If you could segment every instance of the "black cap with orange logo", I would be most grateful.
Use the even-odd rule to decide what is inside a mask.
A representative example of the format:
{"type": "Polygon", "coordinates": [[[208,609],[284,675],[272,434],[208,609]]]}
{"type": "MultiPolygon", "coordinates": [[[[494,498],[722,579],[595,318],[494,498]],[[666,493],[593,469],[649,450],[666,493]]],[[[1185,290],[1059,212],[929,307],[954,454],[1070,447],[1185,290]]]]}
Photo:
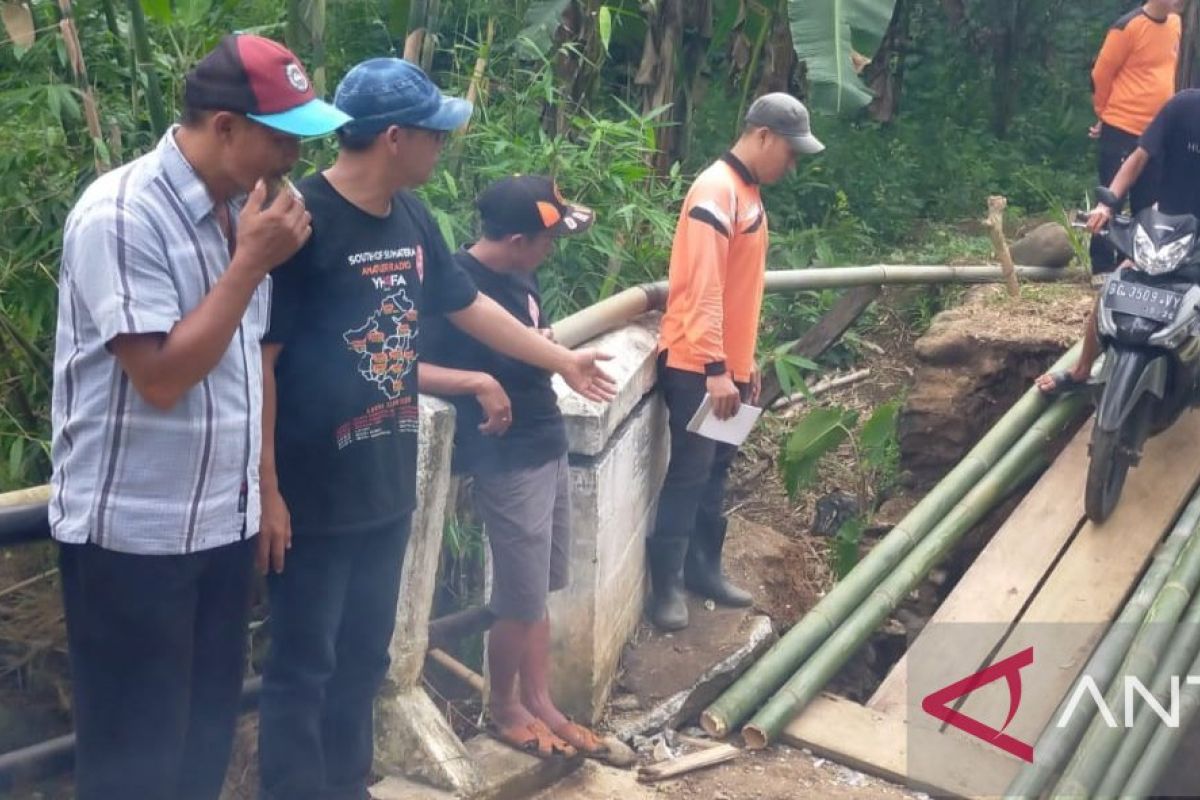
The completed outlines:
{"type": "Polygon", "coordinates": [[[477,197],[476,205],[487,228],[502,235],[533,234],[550,231],[557,235],[570,235],[585,232],[592,224],[596,215],[590,208],[565,201],[553,180],[544,176],[512,176],[490,185],[477,197]]]}

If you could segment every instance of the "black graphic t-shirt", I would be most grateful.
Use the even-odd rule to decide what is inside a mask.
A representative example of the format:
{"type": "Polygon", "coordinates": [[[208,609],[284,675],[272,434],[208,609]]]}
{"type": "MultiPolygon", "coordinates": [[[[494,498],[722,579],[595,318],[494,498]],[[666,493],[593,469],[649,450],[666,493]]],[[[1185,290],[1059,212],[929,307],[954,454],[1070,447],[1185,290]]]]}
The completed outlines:
{"type": "MultiPolygon", "coordinates": [[[[443,317],[428,319],[422,357],[429,362],[459,369],[489,373],[495,377],[509,396],[512,406],[512,424],[503,436],[485,436],[477,430],[483,419],[482,408],[472,395],[451,398],[457,408],[454,469],[478,474],[494,473],[508,469],[538,466],[566,454],[568,446],[564,423],[551,382],[551,373],[499,353],[460,331],[443,317]]],[[[465,249],[454,255],[454,259],[484,294],[488,295],[523,324],[536,328],[548,327],[550,323],[542,318],[539,288],[535,277],[495,272],[483,265],[465,249]]]]}
{"type": "Polygon", "coordinates": [[[1160,182],[1157,200],[1160,212],[1171,214],[1189,214],[1200,217],[1200,90],[1190,89],[1179,92],[1162,108],[1140,140],[1140,144],[1159,165],[1160,182]]]}
{"type": "Polygon", "coordinates": [[[271,322],[265,341],[284,345],[277,364],[276,460],[281,491],[291,514],[295,534],[377,531],[399,520],[415,508],[418,414],[416,360],[420,316],[458,311],[473,302],[477,292],[469,277],[456,265],[434,221],[420,201],[406,191],[396,195],[386,219],[371,215],[348,202],[319,173],[298,183],[313,220],[313,236],[291,260],[274,271],[271,322]]]}

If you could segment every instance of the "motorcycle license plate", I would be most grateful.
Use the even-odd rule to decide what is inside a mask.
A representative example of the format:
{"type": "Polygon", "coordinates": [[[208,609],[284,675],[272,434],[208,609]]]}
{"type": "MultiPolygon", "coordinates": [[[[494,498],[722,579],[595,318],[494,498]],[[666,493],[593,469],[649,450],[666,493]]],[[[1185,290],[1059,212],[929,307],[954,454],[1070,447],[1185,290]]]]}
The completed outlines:
{"type": "Polygon", "coordinates": [[[1104,300],[1104,307],[1113,312],[1133,315],[1165,323],[1173,321],[1183,300],[1183,295],[1168,290],[1144,286],[1122,281],[1111,281],[1108,286],[1104,300]]]}

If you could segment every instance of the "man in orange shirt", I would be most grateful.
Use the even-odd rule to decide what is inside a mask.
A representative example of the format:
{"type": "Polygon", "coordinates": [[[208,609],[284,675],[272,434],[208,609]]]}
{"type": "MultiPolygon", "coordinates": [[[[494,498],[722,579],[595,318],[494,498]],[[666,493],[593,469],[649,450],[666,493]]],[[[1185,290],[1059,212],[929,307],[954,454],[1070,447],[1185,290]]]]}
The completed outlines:
{"type": "MultiPolygon", "coordinates": [[[[1098,164],[1099,184],[1106,186],[1110,184],[1121,166],[1138,145],[1138,139],[1158,112],[1175,92],[1175,77],[1181,39],[1180,0],[1149,0],[1143,6],[1124,15],[1110,29],[1092,70],[1093,104],[1098,120],[1088,133],[1099,140],[1098,164]]],[[[1152,163],[1130,190],[1129,201],[1134,214],[1156,202],[1158,167],[1152,163]]],[[[1101,237],[1093,237],[1090,250],[1093,273],[1110,272],[1115,267],[1116,251],[1101,237]]]]}
{"type": "Polygon", "coordinates": [[[725,478],[737,448],[688,432],[686,426],[707,394],[719,419],[735,414],[743,398],[756,402],[759,384],[754,356],[766,263],[769,229],[758,186],[778,182],[794,168],[797,154],[816,154],[825,148],[811,133],[808,112],[800,101],[784,93],[771,93],[756,100],[746,114],[742,135],[729,152],[699,175],[689,191],[679,217],[670,260],[668,300],[659,340],[659,382],[668,410],[671,439],[670,463],[660,496],[655,527],[647,542],[653,594],[649,617],[662,630],[679,630],[689,623],[684,587],[724,605],[749,606],[753,598],[724,578],[720,564],[727,523],[722,514],[725,478]]]}

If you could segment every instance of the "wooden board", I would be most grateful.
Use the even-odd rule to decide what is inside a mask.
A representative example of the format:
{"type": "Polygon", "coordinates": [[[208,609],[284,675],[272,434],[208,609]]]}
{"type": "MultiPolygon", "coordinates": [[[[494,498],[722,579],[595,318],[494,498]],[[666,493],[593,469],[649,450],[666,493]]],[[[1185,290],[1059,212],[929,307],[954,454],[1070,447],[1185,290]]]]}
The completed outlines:
{"type": "MultiPolygon", "coordinates": [[[[1086,429],[1078,435],[1010,518],[934,617],[933,622],[984,622],[985,635],[964,647],[947,647],[944,639],[917,677],[894,671],[867,706],[827,696],[811,704],[783,733],[784,742],[810,748],[840,762],[890,779],[932,787],[959,796],[997,795],[1019,771],[1022,762],[954,728],[946,727],[922,714],[908,721],[907,693],[932,691],[1033,645],[1036,665],[1023,675],[1021,708],[1005,732],[1022,741],[1034,743],[1133,587],[1162,538],[1195,488],[1200,469],[1200,413],[1193,412],[1147,445],[1141,465],[1130,473],[1122,499],[1109,521],[1099,526],[1081,520],[1081,494],[1086,472],[1086,429]],[[908,759],[908,748],[912,742],[924,752],[923,760],[908,759]]],[[[966,695],[959,710],[973,718],[999,728],[1007,715],[1010,701],[1007,685],[1000,681],[966,695]]],[[[908,655],[913,659],[917,647],[933,647],[937,636],[922,644],[933,629],[928,626],[908,655]]]]}
{"type": "MultiPolygon", "coordinates": [[[[811,359],[815,359],[836,343],[882,292],[882,286],[861,286],[845,291],[828,312],[789,349],[789,353],[811,359]]],[[[782,393],[774,372],[769,371],[763,375],[760,403],[764,408],[769,407],[782,393]]]]}
{"type": "MultiPolygon", "coordinates": [[[[929,625],[964,622],[1005,624],[1015,619],[1059,554],[1078,530],[1084,517],[1083,496],[1091,422],[1081,429],[1001,527],[930,620],[929,625]],[[1037,536],[1029,536],[1030,529],[1037,529],[1037,536]]],[[[907,675],[909,659],[922,664],[945,664],[945,674],[936,685],[942,686],[973,671],[968,664],[980,665],[1007,631],[997,624],[995,640],[978,652],[942,662],[931,655],[942,645],[931,637],[917,637],[906,654],[892,669],[867,703],[873,710],[902,712],[909,700],[907,675]]]]}
{"type": "Polygon", "coordinates": [[[835,695],[823,694],[812,702],[781,734],[782,741],[790,746],[806,748],[819,755],[858,770],[904,785],[942,795],[969,796],[968,780],[973,772],[986,771],[994,774],[1003,769],[1005,756],[997,751],[969,739],[953,739],[947,760],[957,772],[958,780],[946,780],[943,785],[935,786],[912,780],[908,767],[908,745],[910,730],[902,715],[891,713],[883,713],[835,695]]]}
{"type": "MultiPolygon", "coordinates": [[[[1193,493],[1200,470],[1200,448],[1192,444],[1200,440],[1200,414],[1192,412],[1178,422],[1174,428],[1148,442],[1141,465],[1130,474],[1119,505],[1104,525],[1085,524],[996,655],[997,661],[1033,645],[1037,664],[1043,665],[1025,685],[1020,710],[1007,732],[1030,743],[1036,740],[1075,681],[1098,642],[1120,610],[1159,543],[1193,493]]],[[[1008,707],[1007,691],[978,692],[967,697],[962,711],[977,719],[1003,721],[1008,707]]],[[[1015,777],[1020,765],[1013,762],[1010,772],[1015,777]]]]}

